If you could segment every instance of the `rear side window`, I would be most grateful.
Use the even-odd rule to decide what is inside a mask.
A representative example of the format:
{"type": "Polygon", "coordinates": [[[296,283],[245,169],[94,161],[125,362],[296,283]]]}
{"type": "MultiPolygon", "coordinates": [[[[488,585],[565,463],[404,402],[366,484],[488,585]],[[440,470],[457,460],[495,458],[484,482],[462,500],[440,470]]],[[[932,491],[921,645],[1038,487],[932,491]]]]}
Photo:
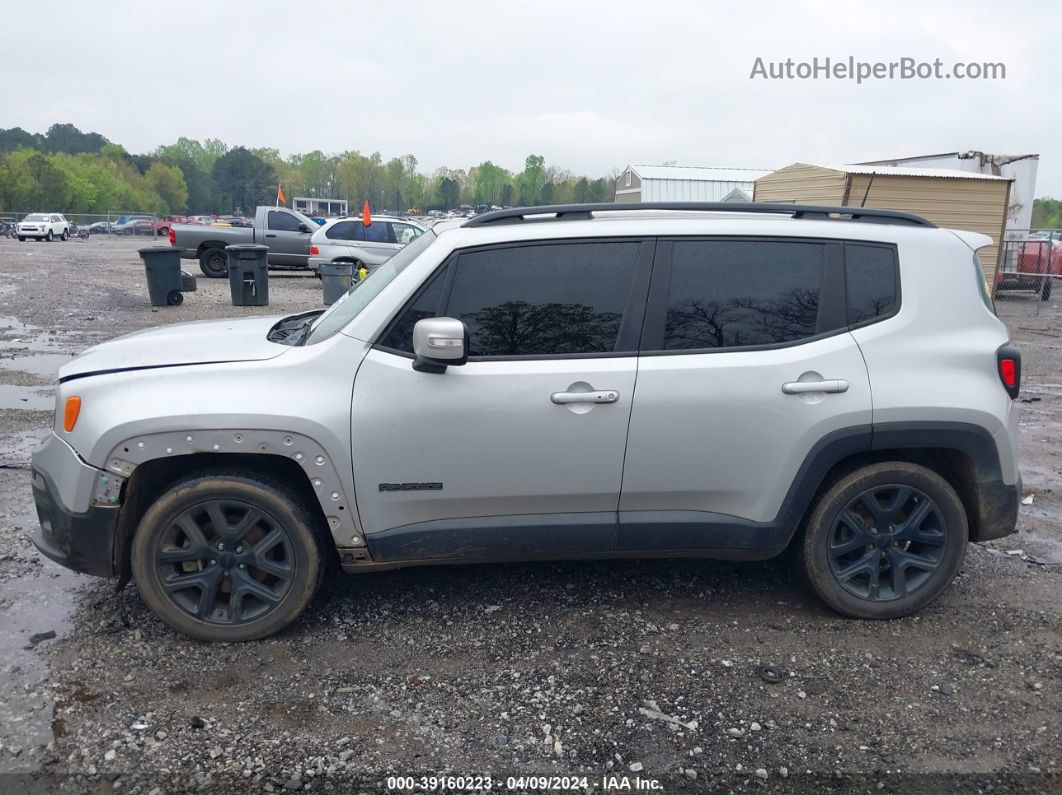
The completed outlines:
{"type": "Polygon", "coordinates": [[[847,321],[850,326],[868,322],[893,314],[898,306],[898,274],[896,252],[892,247],[845,243],[845,268],[847,321]]]}
{"type": "Polygon", "coordinates": [[[471,356],[534,356],[614,352],[640,247],[638,242],[594,242],[533,245],[468,252],[460,255],[445,315],[463,320],[469,328],[471,356]]]}
{"type": "Polygon", "coordinates": [[[824,262],[824,245],[816,242],[737,240],[709,241],[675,241],[673,245],[662,348],[666,350],[687,350],[733,348],[791,343],[817,334],[820,285],[824,262]]]}

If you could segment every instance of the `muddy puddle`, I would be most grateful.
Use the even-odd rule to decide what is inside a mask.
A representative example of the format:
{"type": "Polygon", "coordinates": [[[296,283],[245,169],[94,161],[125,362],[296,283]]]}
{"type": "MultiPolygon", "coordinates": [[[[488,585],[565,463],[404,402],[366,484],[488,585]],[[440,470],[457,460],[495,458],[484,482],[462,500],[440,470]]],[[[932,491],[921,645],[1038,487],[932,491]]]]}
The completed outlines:
{"type": "Polygon", "coordinates": [[[66,570],[46,560],[43,567],[35,572],[0,582],[0,684],[0,743],[4,749],[0,756],[0,774],[33,771],[38,767],[30,751],[53,741],[54,700],[46,685],[50,672],[44,651],[69,631],[78,589],[90,578],[66,570]]]}

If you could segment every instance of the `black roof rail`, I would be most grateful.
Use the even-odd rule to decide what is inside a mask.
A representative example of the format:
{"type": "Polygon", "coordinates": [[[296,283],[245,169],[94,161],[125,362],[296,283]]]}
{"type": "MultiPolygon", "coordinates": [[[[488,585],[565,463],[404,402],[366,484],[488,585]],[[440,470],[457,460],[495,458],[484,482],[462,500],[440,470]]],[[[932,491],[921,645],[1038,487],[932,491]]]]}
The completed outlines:
{"type": "Polygon", "coordinates": [[[908,225],[936,228],[935,224],[917,215],[891,210],[862,208],[770,203],[673,202],[647,202],[643,203],[593,203],[518,207],[481,214],[466,221],[462,227],[477,227],[495,224],[505,224],[549,220],[591,220],[596,212],[659,210],[738,213],[784,214],[796,219],[838,220],[873,223],[908,225]],[[554,216],[544,218],[537,216],[554,216]]]}

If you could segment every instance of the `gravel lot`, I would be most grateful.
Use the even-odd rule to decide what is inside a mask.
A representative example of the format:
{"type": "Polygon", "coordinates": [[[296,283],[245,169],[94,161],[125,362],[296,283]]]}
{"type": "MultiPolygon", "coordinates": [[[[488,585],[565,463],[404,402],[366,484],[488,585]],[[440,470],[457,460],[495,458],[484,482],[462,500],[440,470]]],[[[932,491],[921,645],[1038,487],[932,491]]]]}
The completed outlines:
{"type": "Polygon", "coordinates": [[[332,578],[305,618],[280,637],[250,645],[206,645],[176,635],[148,612],[133,585],[116,594],[113,583],[71,573],[39,558],[26,536],[36,522],[28,480],[29,449],[49,421],[53,372],[70,354],[122,333],[163,323],[255,313],[284,314],[320,305],[320,282],[306,275],[274,273],[270,308],[230,307],[226,282],[204,279],[180,308],[150,309],[135,240],[99,239],[47,244],[0,240],[0,707],[0,792],[382,791],[389,775],[490,775],[500,790],[510,775],[586,775],[588,788],[603,790],[610,775],[656,781],[663,791],[736,790],[769,791],[1059,791],[1062,766],[1062,495],[1058,490],[1062,433],[1062,309],[1016,296],[999,304],[1024,357],[1023,475],[1032,504],[1022,507],[1019,536],[970,548],[961,576],[945,596],[916,618],[876,623],[841,619],[820,605],[784,561],[744,564],[689,561],[603,562],[425,569],[332,578]],[[782,681],[767,682],[762,667],[777,666],[782,681]]]}

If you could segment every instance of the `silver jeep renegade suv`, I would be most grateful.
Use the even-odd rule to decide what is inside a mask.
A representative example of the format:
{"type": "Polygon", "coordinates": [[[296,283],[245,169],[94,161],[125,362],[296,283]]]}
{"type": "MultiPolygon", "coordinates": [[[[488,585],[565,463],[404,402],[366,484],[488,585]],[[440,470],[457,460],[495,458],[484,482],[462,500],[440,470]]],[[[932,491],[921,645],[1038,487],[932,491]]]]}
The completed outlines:
{"type": "Polygon", "coordinates": [[[850,617],[891,618],[914,613],[943,593],[962,565],[966,544],[1013,533],[1020,495],[1017,445],[1020,356],[994,312],[975,250],[992,242],[985,235],[941,229],[918,217],[887,211],[778,205],[574,205],[501,211],[438,226],[420,236],[324,313],[180,324],[133,334],[90,349],[60,370],[54,431],[33,457],[33,486],[41,526],[34,539],[43,554],[81,572],[135,580],[148,605],[170,626],[195,638],[225,641],[260,639],[292,622],[306,608],[330,562],[353,574],[422,564],[609,557],[699,557],[759,561],[794,547],[810,585],[829,606],[850,617]]]}

